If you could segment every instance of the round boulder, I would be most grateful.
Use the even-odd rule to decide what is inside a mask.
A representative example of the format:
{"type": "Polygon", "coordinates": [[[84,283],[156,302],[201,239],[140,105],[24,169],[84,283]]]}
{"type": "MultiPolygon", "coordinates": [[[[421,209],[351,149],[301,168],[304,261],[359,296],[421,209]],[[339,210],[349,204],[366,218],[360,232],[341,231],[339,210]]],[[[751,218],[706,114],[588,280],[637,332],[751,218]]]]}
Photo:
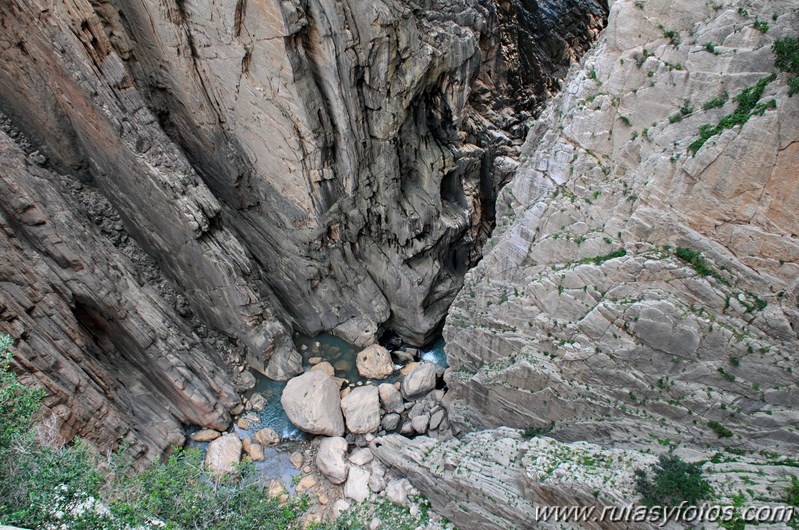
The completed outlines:
{"type": "Polygon", "coordinates": [[[341,484],[347,479],[349,468],[346,458],[348,447],[347,441],[341,437],[332,437],[323,439],[319,447],[316,459],[317,468],[332,484],[341,484]]]}
{"type": "Polygon", "coordinates": [[[356,366],[360,375],[366,378],[373,379],[384,379],[392,374],[394,370],[393,362],[390,354],[386,348],[378,344],[375,344],[363,350],[356,355],[356,366]]]}
{"type": "Polygon", "coordinates": [[[332,378],[324,370],[306,373],[289,380],[281,395],[281,403],[290,421],[296,426],[302,430],[309,433],[330,436],[341,436],[344,432],[344,423],[338,389],[332,378]]]}
{"type": "Polygon", "coordinates": [[[231,433],[216,439],[210,442],[206,454],[206,465],[215,473],[231,473],[235,471],[235,465],[240,462],[242,449],[242,442],[235,433],[231,433]]]}
{"type": "Polygon", "coordinates": [[[420,399],[435,389],[437,372],[436,365],[428,362],[423,362],[417,366],[403,379],[401,387],[402,396],[406,399],[411,400],[420,399]]]}

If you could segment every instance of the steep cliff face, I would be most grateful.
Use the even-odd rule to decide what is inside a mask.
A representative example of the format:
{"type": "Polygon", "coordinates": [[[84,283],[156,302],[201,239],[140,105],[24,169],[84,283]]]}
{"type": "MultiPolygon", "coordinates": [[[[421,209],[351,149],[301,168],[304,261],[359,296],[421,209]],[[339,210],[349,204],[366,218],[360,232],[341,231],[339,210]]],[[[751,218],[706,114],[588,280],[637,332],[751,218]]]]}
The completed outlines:
{"type": "Polygon", "coordinates": [[[555,421],[554,435],[562,439],[658,447],[655,440],[794,452],[799,445],[797,402],[797,282],[798,264],[796,164],[799,142],[799,99],[789,97],[785,75],[777,72],[771,47],[776,38],[796,37],[799,20],[792,2],[648,2],[616,1],[603,37],[536,125],[524,146],[522,166],[498,199],[498,227],[489,244],[486,258],[468,275],[446,324],[450,412],[464,429],[502,425],[543,426],[555,421]]]}
{"type": "Polygon", "coordinates": [[[15,338],[15,362],[29,383],[44,387],[47,392],[44,408],[55,418],[54,427],[64,441],[78,435],[105,448],[124,441],[143,462],[159,457],[165,449],[183,442],[182,425],[189,423],[225,428],[230,422],[229,410],[241,406],[219,354],[199,340],[187,324],[140,275],[131,258],[136,258],[136,248],[122,243],[119,227],[110,219],[102,229],[110,236],[105,238],[78,205],[80,200],[93,200],[82,194],[82,184],[39,167],[43,156],[38,153],[27,155],[5,132],[0,132],[0,190],[4,199],[0,214],[0,328],[15,338]],[[108,237],[117,237],[117,247],[108,237]]]}
{"type": "Polygon", "coordinates": [[[522,96],[542,102],[573,57],[583,51],[597,33],[607,9],[605,1],[495,3],[483,0],[334,2],[323,0],[262,1],[117,0],[49,2],[17,0],[0,4],[0,108],[39,150],[30,166],[7,144],[6,186],[26,197],[24,205],[3,199],[6,244],[18,249],[3,262],[1,281],[39,293],[54,288],[59,306],[39,318],[33,309],[40,295],[4,292],[2,328],[21,341],[19,365],[61,398],[67,435],[77,433],[105,442],[133,430],[148,449],[160,449],[179,439],[179,422],[220,426],[237,401],[223,372],[243,351],[251,367],[282,380],[301,370],[291,333],[329,331],[357,344],[367,344],[389,329],[415,345],[427,341],[436,330],[493,227],[495,196],[514,171],[527,116],[513,111],[522,96]],[[49,319],[63,319],[63,337],[43,334],[49,319]],[[69,218],[68,227],[57,240],[32,231],[55,233],[54,223],[69,218]],[[106,263],[126,280],[104,282],[105,270],[94,261],[106,263]],[[130,300],[142,298],[148,323],[140,323],[130,300]],[[48,192],[35,193],[27,178],[53,182],[48,192]],[[72,398],[85,389],[95,393],[82,410],[72,398]],[[88,348],[96,354],[91,368],[82,365],[78,352],[88,348]],[[162,416],[167,419],[152,436],[143,434],[162,416]],[[53,257],[63,246],[75,255],[68,260],[53,257]],[[27,210],[39,212],[31,225],[25,224],[27,210]],[[151,392],[156,397],[136,400],[130,396],[151,392]],[[183,405],[197,400],[196,411],[183,405]]]}

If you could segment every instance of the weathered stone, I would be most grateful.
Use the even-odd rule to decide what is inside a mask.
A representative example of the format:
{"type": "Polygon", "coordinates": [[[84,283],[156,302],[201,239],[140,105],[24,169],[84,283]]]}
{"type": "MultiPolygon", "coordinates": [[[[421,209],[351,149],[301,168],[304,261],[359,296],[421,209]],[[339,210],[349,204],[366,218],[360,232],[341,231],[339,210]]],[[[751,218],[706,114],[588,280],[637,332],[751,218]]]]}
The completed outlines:
{"type": "Polygon", "coordinates": [[[407,507],[409,506],[408,495],[412,488],[411,483],[406,479],[402,478],[389,481],[386,487],[386,494],[390,501],[398,505],[407,507]]]}
{"type": "Polygon", "coordinates": [[[360,375],[370,379],[384,379],[393,373],[394,369],[393,363],[390,354],[386,348],[378,344],[375,344],[359,352],[356,356],[356,366],[360,375]]]}
{"type": "Polygon", "coordinates": [[[328,480],[334,484],[342,484],[347,478],[349,468],[346,459],[348,448],[348,444],[344,438],[338,437],[324,438],[321,443],[317,454],[316,461],[317,468],[328,480]]]}
{"type": "Polygon", "coordinates": [[[331,436],[341,436],[344,432],[344,422],[341,410],[341,403],[336,385],[327,373],[318,371],[306,373],[290,380],[284,389],[281,398],[281,403],[291,422],[299,428],[310,433],[331,436]]]}
{"type": "Polygon", "coordinates": [[[263,461],[265,458],[264,449],[262,445],[257,443],[252,443],[247,446],[246,451],[251,460],[255,462],[259,461],[263,461]]]}
{"type": "Polygon", "coordinates": [[[384,430],[389,431],[395,430],[398,426],[401,419],[400,415],[395,413],[384,415],[381,421],[381,426],[384,430]]]}
{"type": "Polygon", "coordinates": [[[298,452],[294,452],[290,455],[289,459],[292,464],[296,469],[300,469],[303,466],[304,460],[302,453],[298,452]]]}
{"type": "Polygon", "coordinates": [[[436,382],[436,366],[428,362],[423,362],[406,375],[402,382],[402,396],[406,399],[413,400],[421,398],[435,388],[436,382]]]}
{"type": "Polygon", "coordinates": [[[328,362],[321,362],[311,367],[310,371],[321,371],[326,372],[329,376],[334,377],[335,375],[335,370],[333,366],[328,362]]]}
{"type": "Polygon", "coordinates": [[[380,425],[380,405],[378,389],[375,386],[367,385],[355,389],[341,400],[341,406],[346,422],[347,428],[350,432],[358,434],[364,434],[377,431],[380,425]]]}
{"type": "Polygon", "coordinates": [[[430,417],[427,413],[412,418],[412,424],[414,431],[419,434],[423,434],[427,431],[430,417]]]}
{"type": "Polygon", "coordinates": [[[190,435],[190,440],[197,442],[209,442],[219,438],[222,434],[218,431],[211,429],[203,429],[190,435]]]}
{"type": "Polygon", "coordinates": [[[373,456],[370,449],[366,447],[355,449],[349,457],[349,461],[353,464],[359,466],[364,466],[369,463],[373,460],[373,456]]]}
{"type": "Polygon", "coordinates": [[[253,410],[257,412],[262,412],[267,404],[267,400],[261,393],[256,393],[251,396],[250,401],[253,410]]]}
{"type": "Polygon", "coordinates": [[[344,496],[357,502],[364,502],[369,496],[370,492],[369,485],[370,473],[362,468],[352,466],[349,471],[349,475],[344,487],[344,496]]]}
{"type": "Polygon", "coordinates": [[[216,473],[230,473],[235,471],[235,465],[239,463],[241,458],[242,445],[241,441],[235,433],[225,435],[210,442],[206,454],[206,464],[210,469],[216,473]]]}
{"type": "Polygon", "coordinates": [[[401,413],[404,409],[404,405],[401,394],[392,384],[384,383],[378,386],[378,389],[381,403],[384,409],[388,412],[401,413]]]}
{"type": "Polygon", "coordinates": [[[254,434],[254,437],[257,442],[263,446],[268,447],[272,447],[278,445],[280,442],[280,437],[274,429],[270,428],[265,428],[258,431],[254,434]]]}

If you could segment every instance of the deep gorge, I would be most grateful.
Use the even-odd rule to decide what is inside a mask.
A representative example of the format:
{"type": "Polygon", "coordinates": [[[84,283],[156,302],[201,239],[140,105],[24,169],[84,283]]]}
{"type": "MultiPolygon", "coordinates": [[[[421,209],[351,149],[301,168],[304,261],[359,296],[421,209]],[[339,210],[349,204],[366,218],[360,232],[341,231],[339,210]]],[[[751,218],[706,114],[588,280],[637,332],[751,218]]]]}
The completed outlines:
{"type": "MultiPolygon", "coordinates": [[[[13,369],[25,383],[45,389],[44,407],[64,442],[81,437],[103,452],[123,447],[143,469],[197,434],[237,439],[257,432],[252,387],[274,389],[269,405],[282,413],[287,387],[299,380],[326,405],[349,398],[350,408],[331,405],[335,418],[311,418],[305,431],[343,441],[343,459],[369,448],[377,466],[366,475],[375,494],[384,472],[408,478],[440,514],[464,528],[507,528],[531,521],[537,506],[627,504],[634,498],[634,471],[664,452],[703,462],[720,499],[775,503],[793,476],[799,440],[796,383],[799,258],[796,179],[799,112],[790,73],[777,63],[775,43],[799,35],[799,15],[791,1],[766,1],[488,0],[72,0],[61,2],[14,0],[0,5],[0,332],[14,339],[13,369]],[[365,376],[353,359],[365,350],[382,357],[392,375],[365,376]],[[447,369],[424,362],[420,354],[446,339],[447,369]],[[378,416],[358,415],[361,403],[377,404],[378,416]]],[[[336,456],[341,448],[318,438],[305,449],[336,456]]],[[[322,482],[342,471],[325,469],[322,482]]]]}

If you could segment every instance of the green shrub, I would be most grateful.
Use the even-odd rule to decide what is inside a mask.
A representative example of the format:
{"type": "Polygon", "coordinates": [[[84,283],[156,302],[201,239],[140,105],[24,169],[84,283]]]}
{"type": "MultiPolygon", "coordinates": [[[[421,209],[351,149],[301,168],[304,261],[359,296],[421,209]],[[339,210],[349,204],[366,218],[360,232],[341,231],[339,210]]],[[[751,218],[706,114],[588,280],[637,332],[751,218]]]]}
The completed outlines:
{"type": "Polygon", "coordinates": [[[6,447],[21,434],[27,430],[34,415],[40,406],[41,400],[44,395],[42,390],[33,389],[19,383],[14,373],[10,371],[11,353],[9,349],[12,344],[12,339],[7,335],[0,335],[0,448],[6,447]]]}
{"type": "Polygon", "coordinates": [[[307,497],[293,497],[283,505],[265,495],[264,485],[253,464],[242,465],[237,476],[215,477],[206,466],[201,451],[176,449],[166,463],[157,463],[144,473],[133,473],[120,454],[103,462],[79,438],[69,447],[52,447],[39,437],[32,422],[44,394],[20,384],[9,368],[11,340],[5,336],[0,336],[0,422],[0,523],[33,528],[67,528],[71,530],[149,528],[163,527],[169,530],[186,529],[284,529],[294,526],[299,516],[307,507],[307,497]]]}
{"type": "Polygon", "coordinates": [[[733,433],[732,431],[725,427],[715,420],[712,420],[707,423],[708,427],[716,433],[719,438],[727,438],[732,437],[733,433]]]}
{"type": "Polygon", "coordinates": [[[775,41],[772,47],[775,57],[775,66],[786,73],[793,74],[789,79],[789,97],[799,92],[799,41],[795,38],[787,38],[775,41]]]}
{"type": "Polygon", "coordinates": [[[555,423],[554,421],[544,426],[530,426],[525,429],[523,434],[525,438],[532,438],[545,435],[551,432],[554,429],[555,423]]]}
{"type": "Polygon", "coordinates": [[[701,465],[697,463],[687,463],[675,455],[661,455],[658,462],[652,465],[649,472],[640,469],[635,472],[636,491],[641,495],[641,504],[648,506],[678,506],[683,502],[690,506],[696,506],[702,501],[710,498],[713,492],[710,484],[703,476],[701,465]]]}
{"type": "Polygon", "coordinates": [[[688,151],[695,155],[710,138],[721,133],[726,129],[730,129],[737,125],[744,125],[752,116],[764,114],[766,110],[776,108],[776,101],[772,100],[764,103],[759,103],[767,85],[776,79],[776,74],[772,75],[762,79],[754,85],[745,89],[735,98],[738,104],[735,112],[726,116],[715,126],[706,124],[701,127],[699,132],[700,138],[689,145],[688,151]]]}

